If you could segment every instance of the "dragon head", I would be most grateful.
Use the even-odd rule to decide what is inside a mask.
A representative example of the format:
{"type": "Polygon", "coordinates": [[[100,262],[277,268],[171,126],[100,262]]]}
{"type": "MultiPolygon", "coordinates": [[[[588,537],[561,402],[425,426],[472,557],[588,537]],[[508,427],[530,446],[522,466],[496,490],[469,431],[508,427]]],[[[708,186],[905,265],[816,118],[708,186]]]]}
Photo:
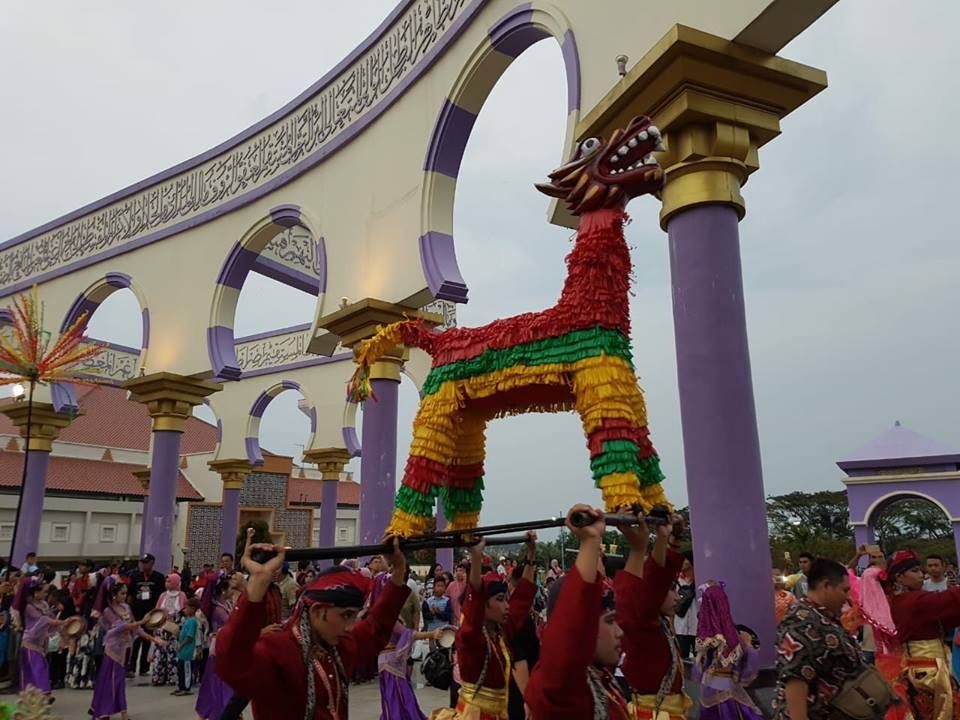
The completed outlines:
{"type": "Polygon", "coordinates": [[[660,132],[647,116],[635,117],[626,128],[616,130],[607,143],[602,138],[590,137],[580,143],[571,161],[549,174],[550,182],[537,184],[537,189],[549,196],[563,200],[574,215],[605,208],[622,207],[631,199],[640,195],[659,191],[663,183],[663,171],[653,156],[652,152],[664,150],[660,132]]]}

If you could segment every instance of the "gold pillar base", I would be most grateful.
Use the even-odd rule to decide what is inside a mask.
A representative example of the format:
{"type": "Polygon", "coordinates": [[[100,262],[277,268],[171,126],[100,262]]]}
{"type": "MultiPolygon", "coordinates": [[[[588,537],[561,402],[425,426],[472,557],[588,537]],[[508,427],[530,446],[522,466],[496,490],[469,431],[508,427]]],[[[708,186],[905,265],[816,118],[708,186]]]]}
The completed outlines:
{"type": "Polygon", "coordinates": [[[224,489],[234,489],[238,490],[242,488],[243,484],[254,468],[247,459],[223,459],[208,462],[208,467],[220,475],[224,489]]]}
{"type": "Polygon", "coordinates": [[[134,378],[123,383],[122,387],[130,391],[132,400],[145,404],[153,421],[153,431],[166,431],[183,432],[186,422],[192,415],[193,407],[202,403],[204,398],[223,389],[223,385],[192,377],[165,372],[159,372],[134,378]]]}
{"type": "Polygon", "coordinates": [[[26,449],[30,451],[51,452],[53,442],[59,436],[59,432],[70,424],[72,417],[55,412],[53,404],[34,401],[31,414],[29,401],[17,401],[3,406],[0,411],[7,415],[19,430],[21,436],[26,438],[26,449]],[[30,437],[27,439],[27,432],[28,414],[30,418],[30,437]]]}
{"type": "Polygon", "coordinates": [[[304,452],[304,458],[308,461],[317,464],[321,473],[322,481],[339,481],[340,475],[351,458],[349,452],[344,448],[336,448],[332,447],[308,450],[304,452]]]}

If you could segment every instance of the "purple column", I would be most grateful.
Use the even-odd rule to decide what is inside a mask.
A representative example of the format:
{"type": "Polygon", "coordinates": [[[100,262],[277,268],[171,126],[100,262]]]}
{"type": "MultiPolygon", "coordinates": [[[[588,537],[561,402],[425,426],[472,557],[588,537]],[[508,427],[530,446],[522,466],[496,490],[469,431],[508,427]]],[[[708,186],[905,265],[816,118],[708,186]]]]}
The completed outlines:
{"type": "Polygon", "coordinates": [[[156,558],[155,569],[164,574],[169,573],[172,565],[172,549],[175,520],[176,489],[179,472],[179,455],[182,433],[169,430],[155,430],[153,434],[153,448],[148,502],[144,514],[144,552],[152,554],[156,558]]]}
{"type": "MultiPolygon", "coordinates": [[[[436,551],[436,563],[440,564],[447,572],[453,573],[454,569],[454,552],[453,548],[441,548],[436,551]]],[[[442,530],[446,528],[447,523],[442,506],[442,502],[438,496],[436,514],[436,523],[437,530],[442,530]]]]}
{"type": "Polygon", "coordinates": [[[774,663],[775,622],[770,553],[759,444],[746,327],[740,258],[737,212],[725,205],[703,205],[679,212],[668,223],[679,390],[686,471],[697,579],[725,581],[735,621],[752,627],[762,640],[761,658],[767,667],[774,663]]]}
{"type": "Polygon", "coordinates": [[[875,535],[874,530],[871,526],[865,525],[854,526],[855,544],[857,548],[875,543],[875,535]]]}
{"type": "Polygon", "coordinates": [[[49,451],[39,450],[28,450],[25,454],[24,460],[27,464],[26,480],[21,499],[20,515],[14,545],[14,554],[11,559],[11,565],[17,569],[22,565],[28,552],[38,552],[45,487],[49,456],[49,451]]]}
{"type": "MultiPolygon", "coordinates": [[[[319,538],[319,547],[333,547],[336,542],[336,524],[338,481],[323,479],[322,485],[319,538]]],[[[324,560],[317,563],[323,568],[332,566],[333,560],[324,560]]]]}
{"type": "Polygon", "coordinates": [[[223,490],[222,505],[223,514],[221,536],[221,553],[229,553],[234,556],[236,550],[237,538],[239,523],[240,501],[240,489],[225,486],[223,490]]]}
{"type": "Polygon", "coordinates": [[[146,540],[146,518],[148,513],[149,497],[149,489],[147,489],[147,494],[144,496],[141,525],[141,535],[139,547],[139,556],[143,556],[145,552],[146,540]]]}
{"type": "Polygon", "coordinates": [[[397,417],[399,382],[387,379],[372,379],[370,385],[377,400],[369,399],[363,403],[362,431],[360,520],[360,544],[373,544],[379,542],[390,521],[394,504],[397,438],[397,417]]]}

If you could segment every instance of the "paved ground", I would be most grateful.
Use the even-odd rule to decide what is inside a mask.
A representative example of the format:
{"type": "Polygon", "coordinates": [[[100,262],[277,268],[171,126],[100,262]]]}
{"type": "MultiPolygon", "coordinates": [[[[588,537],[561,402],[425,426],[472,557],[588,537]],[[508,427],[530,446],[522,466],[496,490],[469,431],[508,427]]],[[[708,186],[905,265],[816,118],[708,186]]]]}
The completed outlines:
{"type": "MultiPolygon", "coordinates": [[[[185,697],[174,697],[169,694],[173,688],[158,688],[138,686],[129,681],[127,691],[131,720],[192,720],[196,717],[193,711],[196,695],[185,697]]],[[[379,685],[375,682],[350,687],[350,717],[354,720],[378,720],[380,713],[379,685]]],[[[88,711],[92,691],[70,690],[61,690],[54,693],[57,699],[54,708],[62,720],[89,720],[88,711]]],[[[424,713],[429,715],[431,710],[445,705],[447,694],[431,688],[416,691],[424,713]]],[[[244,720],[252,720],[252,714],[248,710],[244,720]]]]}

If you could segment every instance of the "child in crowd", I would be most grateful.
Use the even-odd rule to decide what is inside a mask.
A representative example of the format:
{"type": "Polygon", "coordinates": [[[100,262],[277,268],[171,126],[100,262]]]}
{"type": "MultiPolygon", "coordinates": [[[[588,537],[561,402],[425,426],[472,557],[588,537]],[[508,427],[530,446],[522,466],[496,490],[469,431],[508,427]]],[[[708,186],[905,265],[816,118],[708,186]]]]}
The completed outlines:
{"type": "Polygon", "coordinates": [[[192,682],[192,664],[195,655],[198,624],[196,613],[200,606],[199,600],[195,598],[189,598],[183,610],[183,619],[180,627],[176,661],[177,667],[178,688],[171,694],[179,696],[190,694],[190,690],[192,682]]]}

